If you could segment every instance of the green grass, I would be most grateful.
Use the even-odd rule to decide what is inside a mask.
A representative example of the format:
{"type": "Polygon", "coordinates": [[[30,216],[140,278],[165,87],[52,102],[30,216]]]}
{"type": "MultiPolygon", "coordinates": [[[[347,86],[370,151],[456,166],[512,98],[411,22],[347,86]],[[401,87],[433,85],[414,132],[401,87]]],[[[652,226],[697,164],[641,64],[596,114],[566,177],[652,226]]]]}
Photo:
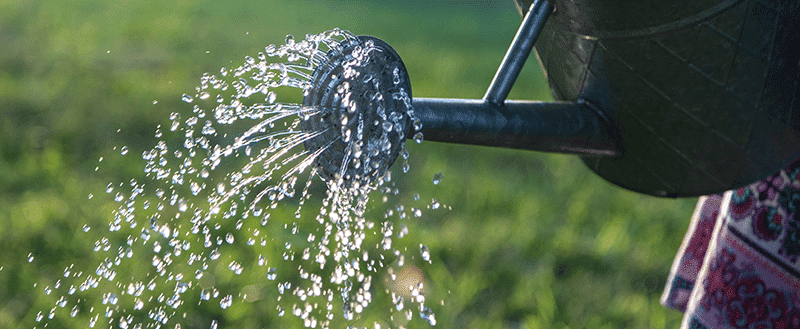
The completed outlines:
{"type": "MultiPolygon", "coordinates": [[[[319,1],[22,1],[0,3],[0,210],[0,328],[32,328],[37,311],[49,312],[59,296],[43,294],[44,286],[54,286],[71,264],[76,271],[92,272],[107,254],[92,251],[95,241],[102,237],[117,205],[103,192],[108,183],[142,179],[143,162],[137,155],[153,146],[155,126],[167,124],[169,112],[190,110],[179,95],[192,91],[202,73],[238,65],[270,43],[281,43],[286,34],[303,35],[338,27],[384,39],[402,56],[411,77],[415,96],[478,98],[483,94],[520,20],[511,1],[450,3],[366,1],[325,2],[319,1]],[[119,156],[119,146],[130,146],[131,155],[119,156]]],[[[657,199],[622,190],[591,174],[576,157],[426,142],[409,145],[411,172],[395,181],[402,192],[393,202],[424,208],[433,197],[453,209],[426,210],[422,218],[394,221],[409,226],[410,234],[395,245],[407,248],[408,262],[421,267],[429,287],[428,302],[443,328],[613,328],[626,327],[677,328],[682,315],[657,304],[672,260],[688,224],[694,200],[657,199]],[[416,257],[419,243],[429,246],[433,263],[427,264],[416,257]],[[433,185],[430,178],[439,171],[445,175],[441,184],[433,185]],[[410,198],[415,192],[422,196],[418,202],[410,198]]],[[[207,328],[211,317],[227,328],[287,327],[300,325],[292,316],[277,317],[268,299],[235,304],[230,310],[187,303],[185,327],[207,328]]],[[[528,64],[509,98],[517,99],[549,99],[549,91],[534,61],[528,64]]],[[[220,270],[214,272],[218,285],[239,289],[275,289],[257,269],[235,278],[220,270]]],[[[251,262],[258,253],[280,258],[281,242],[262,248],[231,248],[225,252],[243,262],[251,262]]],[[[280,223],[292,223],[291,211],[276,210],[269,233],[277,242],[287,239],[280,223]]],[[[149,267],[150,256],[139,255],[118,270],[118,277],[134,276],[138,270],[149,267]]],[[[66,316],[67,310],[61,309],[50,327],[83,328],[88,318],[66,316]]],[[[385,305],[377,304],[355,325],[371,327],[372,321],[390,322],[385,305]]],[[[417,315],[406,327],[428,327],[417,315]]],[[[378,216],[387,205],[376,202],[371,214],[378,216]]],[[[232,230],[233,219],[222,230],[232,230]]],[[[101,317],[99,328],[110,321],[101,317]]]]}

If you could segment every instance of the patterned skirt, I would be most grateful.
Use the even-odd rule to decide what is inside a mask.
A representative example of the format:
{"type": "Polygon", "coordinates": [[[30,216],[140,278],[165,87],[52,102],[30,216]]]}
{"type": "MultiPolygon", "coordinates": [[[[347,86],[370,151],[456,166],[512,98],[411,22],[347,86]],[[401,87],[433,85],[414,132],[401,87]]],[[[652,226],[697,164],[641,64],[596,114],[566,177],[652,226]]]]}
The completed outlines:
{"type": "Polygon", "coordinates": [[[772,176],[751,185],[721,194],[701,197],[692,218],[690,227],[672,267],[662,299],[662,304],[685,312],[682,328],[800,328],[800,159],[787,168],[772,176]]]}

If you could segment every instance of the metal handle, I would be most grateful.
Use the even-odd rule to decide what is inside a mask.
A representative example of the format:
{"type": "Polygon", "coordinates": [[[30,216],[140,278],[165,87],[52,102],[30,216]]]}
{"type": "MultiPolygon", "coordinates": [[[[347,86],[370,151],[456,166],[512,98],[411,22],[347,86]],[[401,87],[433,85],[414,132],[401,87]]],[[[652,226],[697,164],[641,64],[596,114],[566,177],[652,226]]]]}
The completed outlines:
{"type": "Polygon", "coordinates": [[[553,9],[553,5],[547,0],[537,0],[532,3],[528,11],[490,85],[484,97],[485,100],[494,104],[502,104],[506,99],[529,55],[550,14],[553,9]]]}

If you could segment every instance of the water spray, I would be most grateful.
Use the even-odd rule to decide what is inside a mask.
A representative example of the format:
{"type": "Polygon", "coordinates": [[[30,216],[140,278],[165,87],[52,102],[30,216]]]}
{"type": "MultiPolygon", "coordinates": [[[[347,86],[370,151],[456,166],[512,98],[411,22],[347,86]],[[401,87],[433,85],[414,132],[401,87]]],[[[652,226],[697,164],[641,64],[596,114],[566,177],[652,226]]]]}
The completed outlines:
{"type": "MultiPolygon", "coordinates": [[[[800,22],[794,14],[755,15],[752,11],[733,10],[743,1],[708,0],[689,6],[667,1],[636,2],[636,6],[621,6],[614,1],[540,0],[517,0],[524,19],[483,99],[413,98],[407,72],[399,56],[388,44],[374,37],[360,36],[328,55],[330,61],[316,69],[313,88],[305,98],[304,105],[328,109],[304,122],[305,131],[327,130],[305,146],[312,151],[333,144],[316,160],[324,179],[338,178],[363,185],[382,175],[398,157],[404,139],[422,135],[428,141],[502,147],[579,155],[589,168],[608,181],[634,191],[657,196],[680,197],[715,193],[749,184],[781,168],[800,156],[800,102],[796,98],[800,68],[796,65],[800,52],[792,48],[800,22]],[[506,99],[534,45],[557,102],[510,100],[506,99]],[[742,24],[732,38],[719,24],[735,14],[742,24]],[[715,49],[712,42],[729,44],[728,48],[715,49]],[[758,29],[769,25],[769,35],[758,29]],[[719,35],[704,36],[706,29],[719,35]]],[[[797,14],[800,9],[790,1],[781,1],[777,9],[797,14]]]]}

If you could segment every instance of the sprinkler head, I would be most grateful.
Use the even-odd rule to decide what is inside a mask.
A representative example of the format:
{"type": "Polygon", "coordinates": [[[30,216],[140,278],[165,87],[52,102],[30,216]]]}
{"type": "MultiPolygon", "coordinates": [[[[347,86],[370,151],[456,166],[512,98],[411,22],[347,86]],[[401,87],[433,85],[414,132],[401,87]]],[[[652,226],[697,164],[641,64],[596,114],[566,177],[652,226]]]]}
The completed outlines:
{"type": "Polygon", "coordinates": [[[319,134],[305,142],[304,146],[309,153],[315,156],[319,175],[330,184],[356,188],[366,186],[384,175],[400,153],[412,120],[411,87],[406,69],[399,55],[384,41],[370,36],[359,36],[346,39],[327,53],[324,60],[313,73],[312,87],[304,98],[303,105],[314,109],[314,114],[303,118],[301,125],[303,132],[319,134]]]}

